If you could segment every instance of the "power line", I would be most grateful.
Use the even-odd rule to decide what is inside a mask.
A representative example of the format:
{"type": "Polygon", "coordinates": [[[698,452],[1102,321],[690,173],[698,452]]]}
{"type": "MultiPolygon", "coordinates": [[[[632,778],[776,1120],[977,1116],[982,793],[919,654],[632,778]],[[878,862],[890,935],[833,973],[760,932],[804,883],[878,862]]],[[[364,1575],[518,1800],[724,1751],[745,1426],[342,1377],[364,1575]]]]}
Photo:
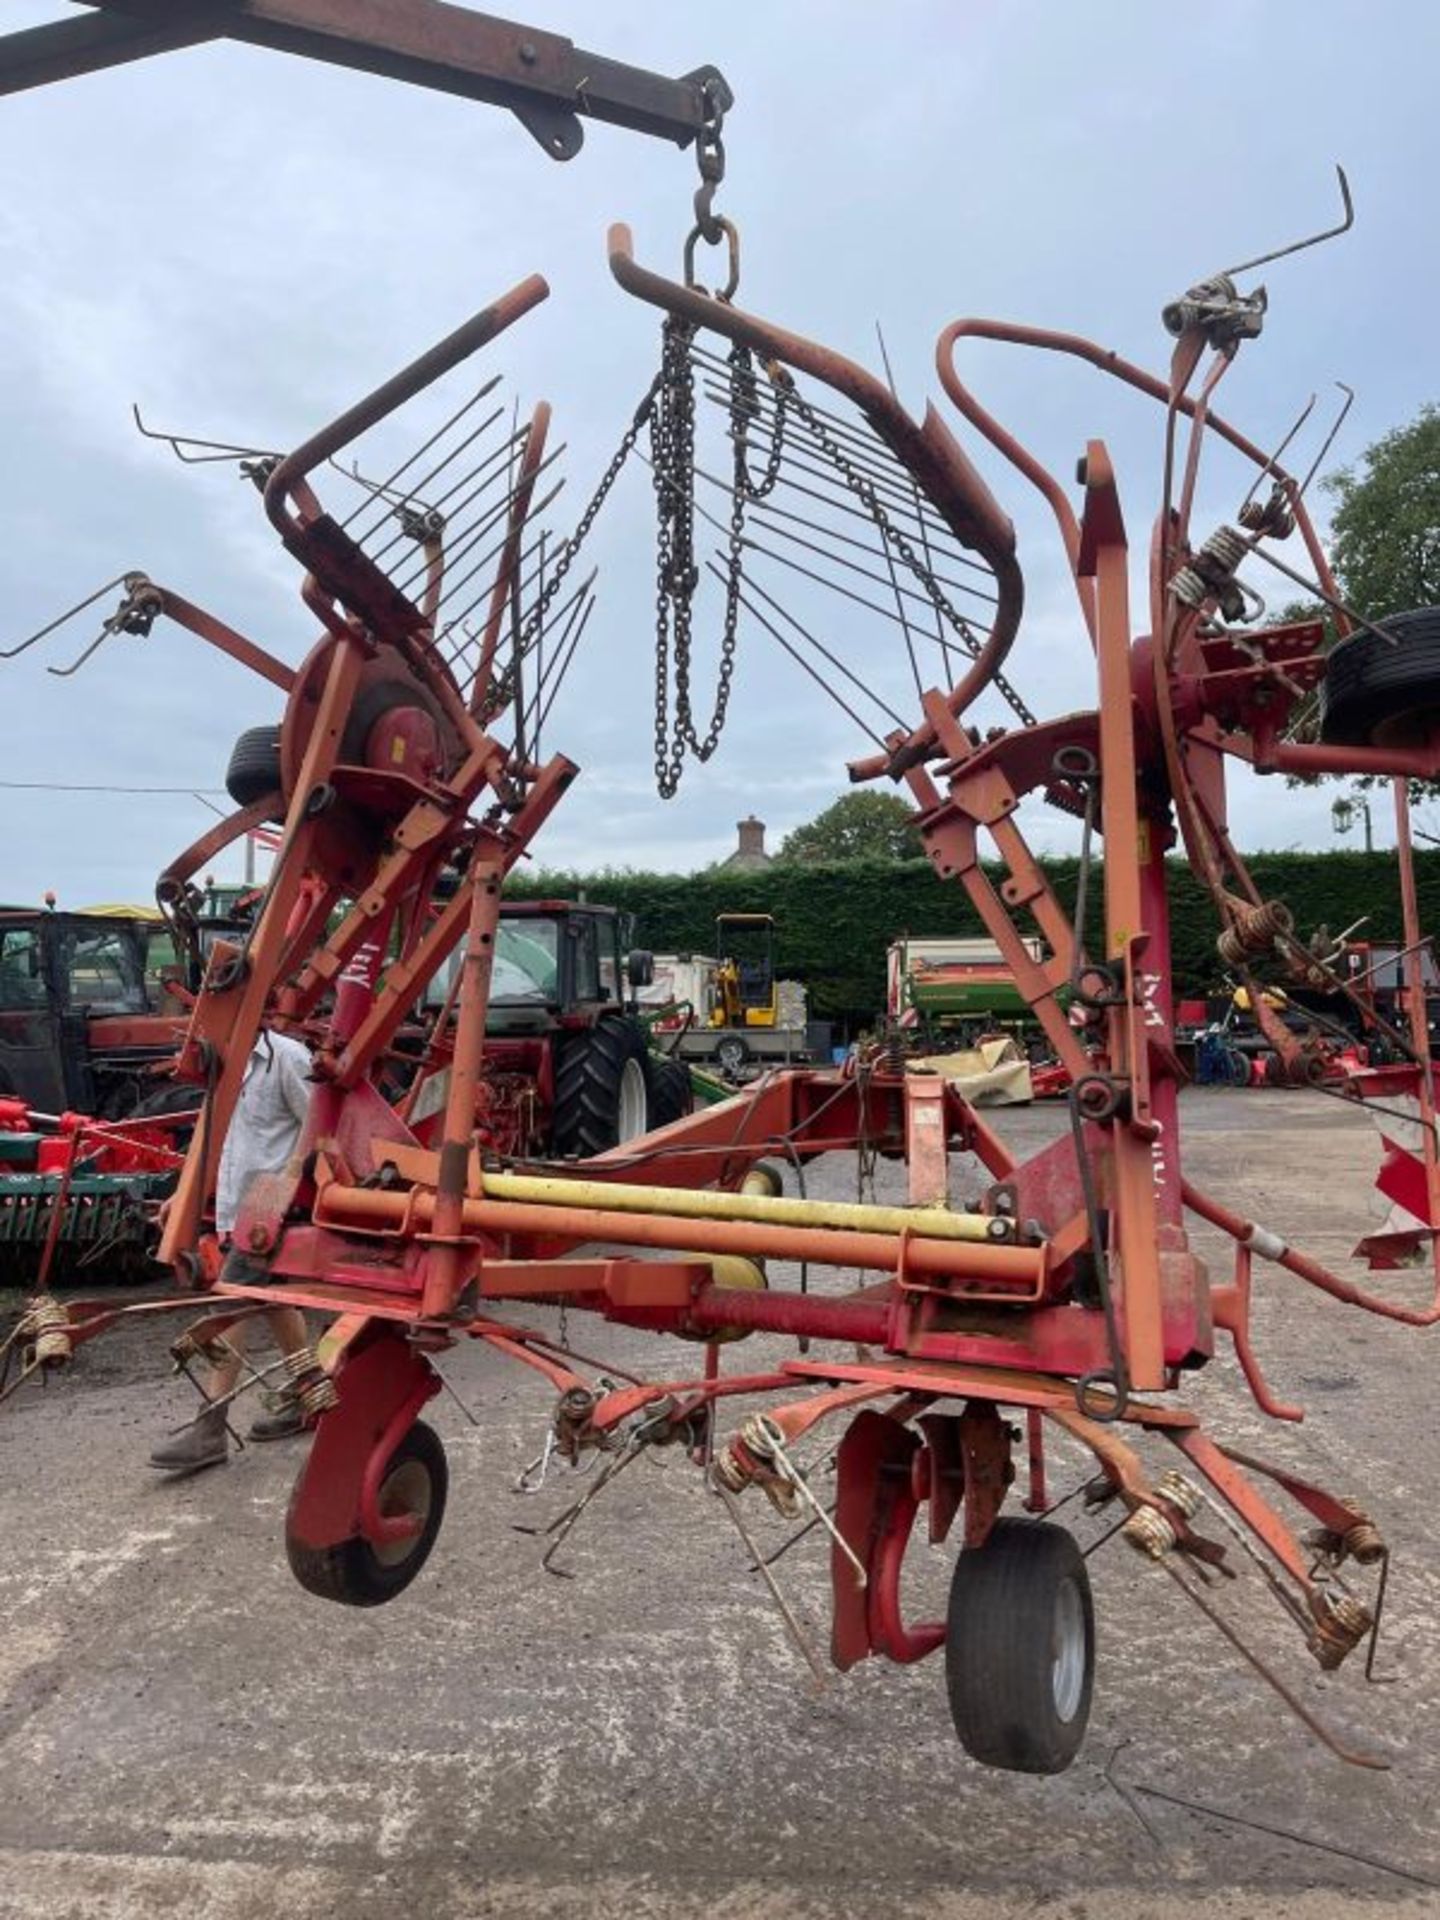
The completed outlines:
{"type": "Polygon", "coordinates": [[[76,793],[156,795],[184,795],[203,799],[208,795],[225,795],[225,789],[204,789],[188,786],[161,786],[82,784],[36,781],[0,780],[0,789],[65,792],[76,793]]]}

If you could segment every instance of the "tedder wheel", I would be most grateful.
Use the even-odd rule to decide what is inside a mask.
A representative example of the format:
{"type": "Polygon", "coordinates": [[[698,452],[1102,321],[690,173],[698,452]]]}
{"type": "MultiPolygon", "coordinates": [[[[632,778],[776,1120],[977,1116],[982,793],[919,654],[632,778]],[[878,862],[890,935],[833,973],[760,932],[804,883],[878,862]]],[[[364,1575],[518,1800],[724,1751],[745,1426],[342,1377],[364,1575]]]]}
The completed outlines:
{"type": "Polygon", "coordinates": [[[731,1034],[724,1037],[717,1046],[715,1056],[717,1062],[724,1073],[733,1078],[739,1076],[750,1056],[750,1049],[742,1036],[731,1034]]]}
{"type": "Polygon", "coordinates": [[[693,1091],[688,1067],[677,1057],[655,1058],[650,1059],[650,1095],[649,1124],[652,1129],[662,1127],[690,1114],[693,1107],[693,1091]]]}
{"type": "Polygon", "coordinates": [[[278,793],[282,786],[279,726],[272,725],[248,729],[239,736],[232,751],[226,775],[226,790],[237,806],[248,806],[271,793],[278,793]]]}
{"type": "Polygon", "coordinates": [[[1094,1673],[1094,1613],[1085,1562],[1070,1533],[1052,1524],[999,1518],[983,1547],[960,1553],[952,1581],[946,1633],[946,1676],[951,1712],[962,1746],[976,1760],[997,1768],[1053,1775],[1069,1766],[1081,1745],[1089,1715],[1094,1673]]]}
{"type": "Polygon", "coordinates": [[[1363,629],[1335,646],[1326,658],[1321,704],[1321,739],[1328,744],[1394,747],[1421,744],[1440,724],[1440,608],[1427,608],[1390,615],[1381,623],[1399,644],[1363,629]]]}
{"type": "Polygon", "coordinates": [[[432,1428],[418,1420],[397,1445],[380,1484],[379,1505],[382,1515],[413,1514],[422,1522],[418,1534],[392,1544],[377,1547],[358,1535],[327,1548],[315,1549],[296,1540],[287,1529],[286,1546],[290,1567],[301,1585],[317,1596],[351,1606],[379,1606],[396,1597],[414,1579],[429,1557],[443,1517],[448,1489],[448,1467],[442,1443],[432,1428]]]}
{"type": "Polygon", "coordinates": [[[647,1131],[649,1126],[650,1092],[646,1062],[648,1052],[644,1031],[636,1021],[612,1015],[600,1018],[592,1028],[560,1040],[554,1072],[553,1149],[558,1155],[588,1157],[611,1149],[647,1131]]]}

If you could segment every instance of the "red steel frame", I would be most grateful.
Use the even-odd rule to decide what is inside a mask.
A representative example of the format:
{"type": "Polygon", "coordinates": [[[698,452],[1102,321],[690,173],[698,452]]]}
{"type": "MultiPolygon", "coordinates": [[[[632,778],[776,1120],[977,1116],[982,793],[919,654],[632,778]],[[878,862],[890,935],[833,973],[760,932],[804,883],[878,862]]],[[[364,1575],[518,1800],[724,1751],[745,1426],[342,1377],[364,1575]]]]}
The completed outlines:
{"type": "MultiPolygon", "coordinates": [[[[1224,827],[1224,755],[1277,771],[1440,773],[1440,738],[1402,755],[1286,744],[1282,716],[1321,673],[1318,626],[1250,633],[1243,652],[1170,592],[1174,574],[1193,557],[1187,517],[1206,430],[1260,464],[1266,456],[1209,410],[1231,352],[1215,353],[1196,399],[1187,392],[1207,345],[1198,331],[1180,340],[1168,383],[1072,337],[964,320],[941,335],[938,369],[947,394],[1053,506],[1097,662],[1098,708],[977,739],[962,717],[1004,662],[1019,628],[1024,592],[1010,524],[933,407],[917,424],[873,375],[823,348],[635,264],[626,228],[610,233],[611,268],[627,292],[823,383],[852,403],[996,580],[991,632],[957,686],[927,694],[919,724],[851,772],[906,780],[935,871],[964,887],[1060,1059],[1089,1093],[1077,1129],[1106,1237],[1098,1248],[1075,1138],[1018,1161],[951,1085],[873,1065],[770,1074],[743,1094],[559,1175],[555,1191],[482,1168],[472,1141],[500,887],[577,771],[567,759],[520,763],[481,724],[496,621],[468,700],[432,642],[442,552],[433,554],[425,606],[403,599],[325,512],[310,478],[325,460],[500,333],[546,294],[529,279],[279,464],[266,486],[266,513],[306,574],[303,597],[324,633],[293,672],[164,589],[165,611],[284,690],[283,794],[233,816],[217,834],[237,834],[284,805],[277,866],[244,953],[218,953],[190,1022],[180,1073],[207,1088],[207,1106],[166,1231],[163,1256],[179,1264],[195,1241],[247,1057],[263,1022],[312,1025],[329,999],[310,1120],[291,1168],[251,1189],[235,1241],[266,1279],[214,1285],[236,1312],[286,1302],[335,1316],[325,1347],[338,1390],[298,1483],[288,1528],[305,1549],[394,1537],[375,1495],[388,1456],[437,1384],[426,1353],[465,1337],[482,1339],[584,1401],[572,1445],[599,1445],[642,1408],[658,1409],[676,1430],[726,1396],[771,1394],[787,1439],[833,1411],[854,1413],[840,1452],[839,1525],[868,1572],[863,1590],[836,1548],[834,1656],[842,1667],[871,1653],[911,1661],[938,1646],[942,1630],[901,1620],[899,1567],[920,1507],[938,1540],[961,1513],[966,1546],[983,1544],[1014,1474],[1005,1408],[1025,1408],[1032,1508],[1045,1502],[1044,1422],[1084,1442],[1124,1505],[1163,1516],[1183,1550],[1215,1556],[1119,1433],[1147,1430],[1175,1445],[1293,1586],[1312,1651],[1333,1665],[1361,1635],[1337,1635],[1330,1587],[1288,1521],[1173,1395],[1226,1329],[1264,1412],[1299,1418],[1267,1393],[1248,1340],[1253,1254],[1344,1301],[1425,1325],[1440,1308],[1409,1309],[1362,1292],[1185,1181],[1178,1124],[1165,857],[1176,836],[1212,886],[1223,926],[1253,935],[1263,908],[1224,827]],[[1087,447],[1081,506],[976,403],[955,372],[953,348],[973,335],[1081,356],[1164,404],[1170,445],[1190,420],[1179,508],[1165,502],[1151,545],[1150,636],[1135,634],[1120,495],[1103,442],[1087,447]],[[756,1161],[781,1149],[799,1161],[862,1143],[908,1162],[913,1222],[875,1208],[842,1223],[759,1196],[682,1211],[678,1191],[737,1195],[756,1161]],[[439,1150],[425,1148],[370,1082],[399,1024],[463,935],[466,945],[439,1150]],[[618,1323],[707,1341],[706,1365],[684,1377],[599,1392],[551,1338],[500,1317],[501,1302],[560,1302],[618,1323]],[[1084,945],[1015,823],[1020,800],[1057,782],[1098,780],[1104,921],[1084,945]],[[381,679],[408,688],[431,748],[422,772],[378,771],[349,726],[360,691],[381,679]],[[715,1261],[726,1254],[862,1269],[867,1283],[837,1296],[727,1286],[715,1261]],[[794,1355],[758,1375],[721,1372],[719,1337],[750,1330],[863,1346],[863,1357],[794,1355]],[[973,1151],[991,1182],[961,1239],[923,1210],[946,1193],[946,1153],[973,1151]],[[1186,1233],[1193,1212],[1236,1241],[1234,1282],[1213,1287],[1186,1233]],[[463,883],[437,915],[428,907],[441,866],[461,862],[463,883]],[[1061,988],[1089,982],[1083,1029],[1061,1009],[1061,988]],[[1093,1293],[1097,1265],[1109,1276],[1116,1337],[1093,1293]],[[986,840],[1004,871],[998,884],[980,861],[986,840]],[[379,964],[394,927],[401,958],[379,964]]],[[[1440,1217],[1432,1083],[1417,960],[1411,986],[1415,1066],[1386,1070],[1427,1122],[1423,1175],[1432,1220],[1440,1217]]],[[[1360,1508],[1288,1479],[1284,1489],[1339,1540],[1366,1523],[1360,1508]]],[[[528,503],[522,484],[491,607],[504,607],[528,503]]],[[[725,1455],[740,1484],[774,1480],[742,1431],[725,1455]]],[[[1334,586],[1297,489],[1272,463],[1324,585],[1334,586]]],[[[1406,946],[1420,940],[1400,777],[1406,946]]],[[[215,850],[210,834],[165,876],[172,888],[215,850]]],[[[105,1316],[78,1312],[77,1340],[105,1316]]]]}

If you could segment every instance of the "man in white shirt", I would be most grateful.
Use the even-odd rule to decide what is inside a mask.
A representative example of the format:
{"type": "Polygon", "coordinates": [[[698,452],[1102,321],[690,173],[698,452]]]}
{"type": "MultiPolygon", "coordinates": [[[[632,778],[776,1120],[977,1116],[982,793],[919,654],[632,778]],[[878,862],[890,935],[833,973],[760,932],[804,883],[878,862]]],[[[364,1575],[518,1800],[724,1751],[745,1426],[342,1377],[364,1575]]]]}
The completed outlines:
{"type": "MultiPolygon", "coordinates": [[[[218,1167],[215,1211],[217,1232],[231,1269],[243,1256],[228,1250],[241,1203],[255,1177],[283,1171],[295,1151],[307,1113],[311,1091],[309,1054],[302,1042],[263,1028],[254,1043],[218,1167]]],[[[214,1406],[179,1435],[156,1446],[149,1463],[179,1476],[227,1461],[229,1445],[225,1406],[214,1406]]],[[[204,1387],[208,1401],[222,1401],[238,1383],[248,1322],[241,1322],[224,1337],[234,1353],[211,1371],[204,1387]]],[[[292,1396],[280,1395],[273,1411],[255,1420],[248,1434],[254,1440],[278,1439],[303,1431],[306,1421],[292,1396]]],[[[277,1306],[265,1314],[271,1333],[283,1355],[298,1352],[308,1344],[304,1317],[297,1309],[277,1306]]]]}

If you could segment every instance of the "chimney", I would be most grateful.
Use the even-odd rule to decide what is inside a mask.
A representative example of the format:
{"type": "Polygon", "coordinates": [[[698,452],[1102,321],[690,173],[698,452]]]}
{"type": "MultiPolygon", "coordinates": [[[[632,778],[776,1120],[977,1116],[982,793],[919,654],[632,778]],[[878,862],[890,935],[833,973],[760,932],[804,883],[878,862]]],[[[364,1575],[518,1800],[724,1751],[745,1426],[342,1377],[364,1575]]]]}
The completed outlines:
{"type": "Polygon", "coordinates": [[[765,823],[752,815],[737,823],[738,843],[738,853],[742,856],[757,856],[762,859],[767,858],[764,843],[765,823]]]}

